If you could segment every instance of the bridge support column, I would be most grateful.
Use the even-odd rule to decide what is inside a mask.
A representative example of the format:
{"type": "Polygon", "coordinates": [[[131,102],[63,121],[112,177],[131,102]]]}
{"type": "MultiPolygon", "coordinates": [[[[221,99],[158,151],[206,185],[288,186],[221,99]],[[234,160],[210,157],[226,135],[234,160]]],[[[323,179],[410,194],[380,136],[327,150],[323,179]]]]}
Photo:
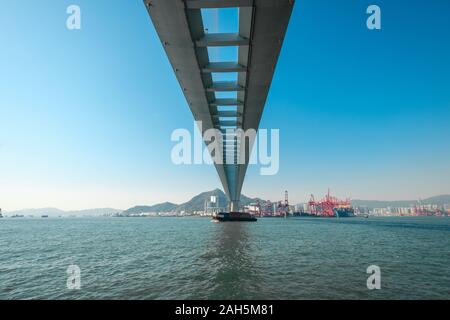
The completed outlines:
{"type": "Polygon", "coordinates": [[[230,201],[229,204],[229,211],[232,212],[239,212],[239,201],[237,200],[233,200],[235,201],[230,201]]]}

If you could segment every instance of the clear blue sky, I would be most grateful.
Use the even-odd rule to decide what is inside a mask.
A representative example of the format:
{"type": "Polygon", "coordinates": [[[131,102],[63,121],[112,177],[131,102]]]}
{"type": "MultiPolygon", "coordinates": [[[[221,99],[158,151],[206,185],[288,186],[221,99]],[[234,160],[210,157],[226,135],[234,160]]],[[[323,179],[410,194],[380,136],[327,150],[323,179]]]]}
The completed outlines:
{"type": "MultiPolygon", "coordinates": [[[[94,207],[126,208],[138,204],[151,204],[163,201],[183,202],[199,192],[221,186],[213,166],[174,166],[170,159],[170,133],[177,128],[192,128],[193,119],[148,15],[141,0],[106,1],[102,0],[42,0],[29,2],[9,1],[0,12],[0,206],[5,210],[49,206],[71,209],[94,207]],[[66,27],[66,7],[77,3],[82,9],[82,31],[69,31],[66,27]]],[[[244,194],[276,200],[282,198],[285,189],[289,190],[292,202],[305,201],[311,192],[321,196],[329,186],[337,196],[370,199],[411,199],[450,192],[450,2],[446,0],[396,1],[362,1],[305,0],[297,1],[261,123],[262,128],[281,128],[280,171],[276,176],[260,176],[258,167],[250,167],[243,189],[244,194]],[[377,3],[382,9],[382,31],[369,31],[366,27],[366,7],[377,3]]],[[[209,13],[204,15],[210,28],[233,28],[232,13],[209,13]]]]}

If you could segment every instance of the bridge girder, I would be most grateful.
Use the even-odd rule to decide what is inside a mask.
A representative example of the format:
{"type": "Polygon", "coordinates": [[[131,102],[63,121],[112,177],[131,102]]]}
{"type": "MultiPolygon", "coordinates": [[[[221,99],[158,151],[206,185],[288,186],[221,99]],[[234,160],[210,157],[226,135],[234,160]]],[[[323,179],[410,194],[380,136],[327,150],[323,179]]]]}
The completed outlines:
{"type": "Polygon", "coordinates": [[[214,164],[231,206],[230,210],[235,210],[239,203],[243,183],[253,145],[241,141],[235,136],[226,134],[226,129],[258,130],[260,121],[295,0],[143,0],[184,94],[195,120],[202,122],[202,134],[207,130],[213,128],[219,129],[220,135],[215,138],[219,141],[224,141],[223,157],[232,161],[221,164],[214,164]],[[215,8],[239,7],[239,33],[206,33],[203,24],[201,10],[215,8]],[[238,60],[234,61],[210,62],[207,47],[238,46],[238,60]],[[226,73],[228,72],[237,73],[237,81],[213,81],[212,73],[226,73]],[[236,92],[236,98],[216,98],[216,92],[236,92]],[[241,144],[245,145],[245,160],[239,159],[241,155],[241,144]],[[236,107],[235,110],[218,110],[224,106],[236,107]]]}

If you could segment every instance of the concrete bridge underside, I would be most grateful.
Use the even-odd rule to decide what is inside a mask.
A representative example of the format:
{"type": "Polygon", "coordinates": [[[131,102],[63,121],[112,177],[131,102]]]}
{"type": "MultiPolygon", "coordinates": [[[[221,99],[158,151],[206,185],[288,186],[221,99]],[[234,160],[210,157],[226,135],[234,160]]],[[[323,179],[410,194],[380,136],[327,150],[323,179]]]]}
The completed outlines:
{"type": "Polygon", "coordinates": [[[195,120],[202,123],[202,133],[212,128],[218,129],[219,134],[215,138],[224,143],[222,153],[224,161],[215,165],[225,192],[229,200],[229,211],[238,211],[241,191],[253,143],[241,143],[240,138],[232,131],[253,129],[258,130],[260,121],[295,0],[143,0],[187,101],[195,120]],[[215,8],[233,8],[238,7],[239,24],[237,33],[207,33],[204,27],[201,10],[215,8]],[[229,61],[211,62],[207,47],[224,47],[227,46],[238,46],[238,61],[229,61]],[[232,73],[237,73],[237,81],[213,81],[212,73],[232,73]],[[236,98],[216,98],[216,92],[236,92],[236,98]]]}

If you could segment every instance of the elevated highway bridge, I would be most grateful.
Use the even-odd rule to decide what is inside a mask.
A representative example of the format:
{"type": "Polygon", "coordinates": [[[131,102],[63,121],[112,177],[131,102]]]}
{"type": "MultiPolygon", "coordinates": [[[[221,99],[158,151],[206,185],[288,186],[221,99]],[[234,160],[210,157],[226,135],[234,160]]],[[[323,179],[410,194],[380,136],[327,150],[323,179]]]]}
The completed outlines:
{"type": "Polygon", "coordinates": [[[237,132],[243,130],[253,129],[257,131],[294,4],[294,0],[143,0],[196,122],[201,120],[203,133],[212,128],[218,129],[219,134],[216,138],[222,142],[222,151],[223,161],[219,161],[215,166],[228,199],[230,212],[239,211],[239,201],[244,179],[248,165],[252,143],[245,143],[237,132]],[[238,8],[238,33],[209,33],[205,29],[202,17],[202,9],[238,8]],[[207,47],[231,47],[238,47],[237,61],[211,61],[207,47]],[[237,73],[237,81],[213,81],[213,73],[237,73]],[[217,98],[219,92],[234,92],[233,98],[217,98]]]}

